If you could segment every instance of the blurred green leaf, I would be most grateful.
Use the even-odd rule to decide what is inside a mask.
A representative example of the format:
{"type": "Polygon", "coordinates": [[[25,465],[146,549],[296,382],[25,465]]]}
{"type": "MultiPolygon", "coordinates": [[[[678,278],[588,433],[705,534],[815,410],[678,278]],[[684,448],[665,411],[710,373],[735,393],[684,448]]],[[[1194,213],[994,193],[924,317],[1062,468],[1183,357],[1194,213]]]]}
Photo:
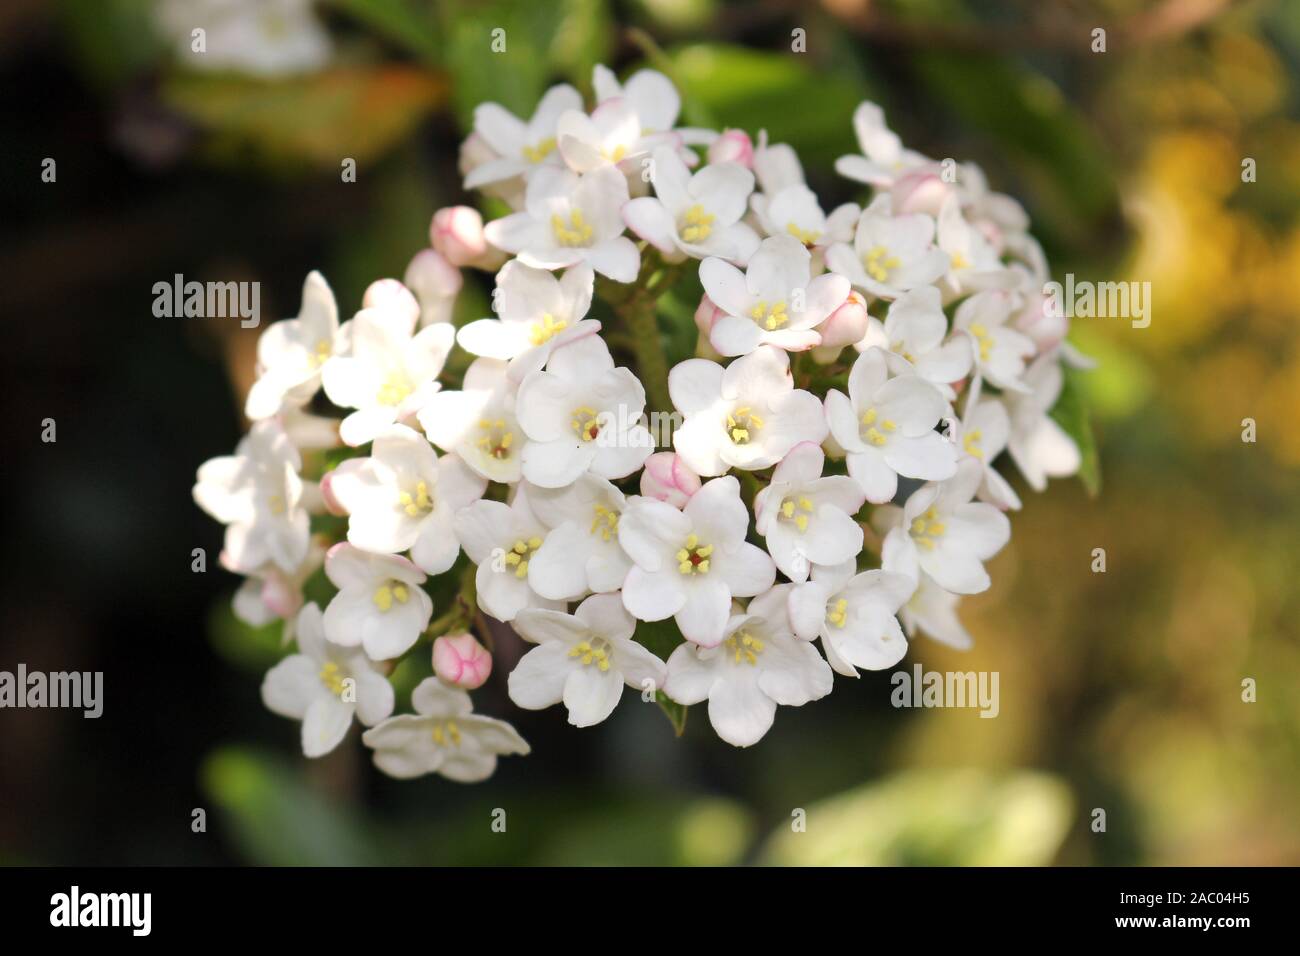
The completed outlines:
{"type": "Polygon", "coordinates": [[[548,838],[538,851],[537,864],[549,866],[725,866],[739,863],[754,834],[754,821],[742,805],[726,799],[641,799],[600,804],[579,814],[560,813],[547,821],[548,838]]]}
{"type": "Polygon", "coordinates": [[[416,0],[328,0],[332,5],[370,27],[378,34],[418,55],[427,63],[435,64],[441,61],[443,44],[439,36],[439,29],[430,4],[416,0]]]}
{"type": "Polygon", "coordinates": [[[214,649],[225,661],[249,673],[260,675],[280,660],[287,651],[282,642],[283,622],[277,619],[261,627],[252,627],[234,616],[230,599],[223,598],[214,605],[209,614],[207,630],[214,649]]]}
{"type": "Polygon", "coordinates": [[[386,859],[381,839],[356,816],[305,784],[301,775],[277,759],[241,749],[227,748],[211,754],[201,768],[201,788],[225,818],[233,838],[247,861],[259,865],[282,866],[357,866],[378,865],[386,859]]]}
{"type": "Polygon", "coordinates": [[[72,49],[72,62],[86,72],[94,81],[107,85],[118,85],[128,81],[151,66],[162,54],[163,44],[153,24],[153,17],[156,4],[151,0],[60,0],[57,10],[67,41],[72,49]]]}
{"type": "Polygon", "coordinates": [[[739,128],[753,134],[766,127],[770,141],[792,143],[806,163],[829,166],[838,156],[855,151],[851,119],[853,111],[867,93],[859,79],[840,72],[813,69],[806,57],[790,53],[776,53],[718,44],[696,44],[672,50],[666,70],[681,89],[689,122],[696,125],[739,128]]]}
{"type": "Polygon", "coordinates": [[[763,848],[762,862],[775,865],[824,866],[923,865],[966,866],[1043,866],[1052,862],[1067,833],[1073,812],[1073,801],[1067,787],[1056,777],[1025,771],[997,775],[980,769],[960,770],[911,770],[807,806],[806,831],[796,832],[784,822],[763,848]]]}
{"type": "Polygon", "coordinates": [[[360,165],[379,156],[406,137],[410,130],[444,98],[444,82],[436,76],[420,69],[392,65],[372,68],[342,67],[319,73],[272,82],[226,74],[181,74],[167,81],[162,90],[164,100],[211,132],[213,153],[229,158],[239,158],[249,151],[262,160],[287,168],[299,168],[304,163],[339,170],[343,158],[353,158],[360,165]]]}
{"type": "Polygon", "coordinates": [[[1050,416],[1066,431],[1079,447],[1082,460],[1078,476],[1091,497],[1095,497],[1101,490],[1101,478],[1099,457],[1089,411],[1077,378],[1080,373],[1068,368],[1064,370],[1064,385],[1056,404],[1050,412],[1050,416]]]}
{"type": "MultiPolygon", "coordinates": [[[[671,616],[663,621],[653,622],[638,622],[634,637],[640,643],[662,660],[666,661],[674,649],[685,641],[671,616]]],[[[656,701],[672,724],[675,732],[679,737],[684,731],[689,708],[670,699],[660,691],[656,692],[656,701]]]]}

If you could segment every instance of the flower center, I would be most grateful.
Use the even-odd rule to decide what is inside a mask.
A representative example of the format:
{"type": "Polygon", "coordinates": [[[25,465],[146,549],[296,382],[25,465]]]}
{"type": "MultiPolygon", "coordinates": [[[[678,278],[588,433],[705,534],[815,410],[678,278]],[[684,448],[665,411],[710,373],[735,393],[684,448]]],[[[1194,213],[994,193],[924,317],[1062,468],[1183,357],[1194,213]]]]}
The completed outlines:
{"type": "Polygon", "coordinates": [[[505,556],[505,564],[509,567],[513,567],[516,578],[524,579],[528,572],[529,559],[541,546],[543,542],[542,538],[534,536],[526,540],[517,539],[505,556]]]}
{"type": "Polygon", "coordinates": [[[833,605],[828,605],[826,618],[835,628],[842,628],[846,624],[848,603],[846,598],[840,598],[835,601],[833,605]]]}
{"type": "Polygon", "coordinates": [[[908,351],[906,342],[900,340],[890,344],[890,351],[894,352],[902,357],[912,364],[916,364],[916,359],[913,354],[908,351]]]}
{"type": "Polygon", "coordinates": [[[416,484],[414,493],[403,491],[399,493],[399,503],[403,508],[406,514],[411,517],[416,517],[429,512],[433,509],[433,502],[429,494],[427,483],[422,480],[416,484]]]}
{"type": "Polygon", "coordinates": [[[395,601],[399,604],[406,604],[410,598],[410,593],[406,584],[393,580],[389,580],[377,587],[372,596],[373,603],[381,612],[386,613],[392,608],[395,601]]]}
{"type": "Polygon", "coordinates": [[[556,148],[557,142],[553,136],[540,141],[534,146],[524,146],[522,150],[523,157],[531,163],[538,163],[543,161],[556,148]]]}
{"type": "Polygon", "coordinates": [[[956,271],[964,270],[970,268],[971,264],[964,254],[959,251],[950,254],[951,270],[956,271]]]}
{"type": "Polygon", "coordinates": [[[902,264],[898,257],[890,255],[887,247],[879,245],[869,249],[863,259],[863,265],[869,276],[878,282],[888,282],[890,270],[897,268],[902,264]]]}
{"type": "Polygon", "coordinates": [[[593,508],[594,516],[590,530],[593,535],[599,534],[604,542],[609,542],[617,532],[620,513],[597,503],[593,508]]]}
{"type": "Polygon", "coordinates": [[[574,645],[567,654],[571,658],[579,658],[581,666],[595,665],[601,673],[609,671],[612,661],[612,649],[604,638],[592,637],[574,645]]]}
{"type": "Polygon", "coordinates": [[[770,305],[765,301],[758,301],[750,311],[751,318],[761,327],[769,331],[778,329],[785,325],[789,320],[787,313],[787,303],[783,300],[770,305]]]}
{"type": "Polygon", "coordinates": [[[613,149],[602,148],[601,153],[603,158],[612,163],[618,163],[626,157],[628,151],[626,145],[620,144],[613,149]]]}
{"type": "Polygon", "coordinates": [[[398,371],[394,371],[389,373],[377,393],[377,400],[380,404],[388,406],[398,406],[413,392],[413,388],[405,373],[398,371]]]}
{"type": "Polygon", "coordinates": [[[504,419],[481,419],[479,423],[479,429],[485,434],[477,440],[476,444],[484,453],[497,460],[503,460],[510,457],[510,450],[513,440],[513,432],[506,429],[506,423],[504,419]]]}
{"type": "Polygon", "coordinates": [[[600,432],[601,425],[598,419],[598,413],[592,408],[583,406],[573,409],[571,423],[571,428],[585,443],[597,438],[600,432]]]}
{"type": "Polygon", "coordinates": [[[805,496],[800,495],[787,498],[782,501],[780,508],[780,516],[785,519],[793,521],[800,533],[806,531],[809,521],[809,516],[814,510],[812,501],[805,496]]]}
{"type": "Polygon", "coordinates": [[[709,237],[712,231],[712,225],[715,220],[715,216],[706,212],[701,204],[695,204],[686,211],[679,226],[681,237],[684,241],[693,243],[701,241],[709,237]]]}
{"type": "Polygon", "coordinates": [[[544,344],[557,334],[567,328],[567,320],[557,320],[549,313],[544,313],[539,321],[533,323],[529,333],[530,342],[535,346],[544,344]]]}
{"type": "Polygon", "coordinates": [[[593,227],[587,223],[580,209],[573,208],[569,213],[567,222],[559,213],[552,214],[551,221],[553,233],[558,244],[565,247],[573,247],[586,246],[590,244],[593,236],[593,227]]]}
{"type": "Polygon", "coordinates": [[[984,455],[979,443],[982,437],[982,431],[977,429],[967,432],[963,437],[963,447],[966,453],[977,459],[982,459],[984,455]]]}
{"type": "Polygon", "coordinates": [[[345,689],[344,681],[348,678],[336,662],[326,662],[322,667],[318,675],[321,682],[331,693],[341,697],[345,689]]]}
{"type": "Polygon", "coordinates": [[[981,323],[973,323],[969,326],[969,330],[975,338],[979,348],[979,359],[983,362],[988,362],[994,344],[994,340],[987,327],[981,323]]]}
{"type": "Polygon", "coordinates": [[[933,550],[936,544],[946,531],[946,526],[939,518],[936,508],[931,506],[927,511],[913,520],[909,529],[909,533],[917,545],[927,550],[933,550]]]}
{"type": "Polygon", "coordinates": [[[675,557],[678,563],[679,572],[684,575],[708,573],[710,563],[709,559],[714,549],[711,545],[701,546],[696,534],[692,533],[687,538],[683,547],[677,551],[675,557]]]}
{"type": "Polygon", "coordinates": [[[268,508],[272,514],[278,516],[284,514],[287,509],[285,500],[283,496],[279,494],[273,494],[268,497],[267,502],[268,508]]]}
{"type": "Polygon", "coordinates": [[[743,662],[751,665],[756,665],[758,657],[764,650],[765,644],[762,640],[745,631],[741,631],[729,637],[722,643],[731,655],[733,663],[738,664],[743,662]]]}
{"type": "Polygon", "coordinates": [[[735,408],[726,418],[727,431],[734,444],[748,444],[752,439],[754,434],[762,428],[764,424],[763,419],[752,412],[749,406],[735,408]]]}
{"type": "Polygon", "coordinates": [[[888,435],[897,429],[897,425],[894,421],[889,419],[879,420],[879,415],[877,410],[873,405],[862,415],[860,433],[863,440],[876,447],[882,447],[887,443],[888,435]]]}
{"type": "Polygon", "coordinates": [[[432,726],[431,734],[433,741],[440,747],[444,746],[459,747],[462,737],[460,730],[456,723],[451,720],[437,722],[432,726]]]}
{"type": "Polygon", "coordinates": [[[332,351],[332,343],[327,339],[322,339],[317,342],[313,351],[309,353],[308,360],[309,366],[313,369],[319,368],[322,365],[331,357],[332,351]]]}
{"type": "Polygon", "coordinates": [[[789,222],[786,227],[786,231],[807,247],[814,246],[823,234],[819,231],[811,230],[805,230],[800,227],[794,222],[789,222]]]}

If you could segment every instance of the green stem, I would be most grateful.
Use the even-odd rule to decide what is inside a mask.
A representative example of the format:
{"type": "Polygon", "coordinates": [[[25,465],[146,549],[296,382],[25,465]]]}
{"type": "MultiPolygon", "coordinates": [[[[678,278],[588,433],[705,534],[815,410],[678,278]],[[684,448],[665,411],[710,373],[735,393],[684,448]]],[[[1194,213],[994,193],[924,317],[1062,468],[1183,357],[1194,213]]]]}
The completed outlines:
{"type": "Polygon", "coordinates": [[[647,403],[647,412],[667,412],[673,409],[668,389],[668,368],[656,315],[656,297],[638,294],[633,296],[617,307],[617,312],[626,324],[631,336],[639,374],[646,391],[647,403]]]}

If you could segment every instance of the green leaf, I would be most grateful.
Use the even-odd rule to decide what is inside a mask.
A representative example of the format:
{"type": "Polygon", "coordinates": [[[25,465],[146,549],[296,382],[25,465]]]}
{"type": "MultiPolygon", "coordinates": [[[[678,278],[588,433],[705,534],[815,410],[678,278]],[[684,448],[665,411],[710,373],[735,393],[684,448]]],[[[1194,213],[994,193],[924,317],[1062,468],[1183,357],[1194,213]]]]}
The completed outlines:
{"type": "Polygon", "coordinates": [[[374,32],[420,56],[426,62],[432,64],[440,63],[443,47],[437,23],[430,5],[412,0],[330,0],[332,5],[370,27],[374,32]]]}
{"type": "MultiPolygon", "coordinates": [[[[676,647],[683,643],[684,639],[672,618],[656,622],[638,622],[634,636],[637,641],[662,660],[666,661],[676,647]]],[[[676,735],[681,736],[684,731],[687,718],[688,707],[671,700],[661,691],[656,691],[656,701],[672,724],[676,735]]]]}
{"type": "Polygon", "coordinates": [[[293,170],[305,163],[336,170],[345,156],[361,165],[381,155],[403,139],[443,98],[446,86],[440,78],[424,70],[397,65],[370,68],[342,67],[324,72],[272,82],[227,74],[180,74],[167,81],[161,90],[164,100],[211,132],[210,150],[216,157],[237,160],[250,154],[269,164],[293,170]]]}
{"type": "Polygon", "coordinates": [[[1058,778],[1035,772],[991,773],[981,769],[908,771],[807,806],[807,831],[795,833],[787,822],[768,840],[761,858],[766,864],[808,866],[860,866],[889,865],[1040,866],[1052,863],[1070,827],[1074,804],[1068,789],[1058,778]]]}
{"type": "Polygon", "coordinates": [[[1101,478],[1099,457],[1089,411],[1077,378],[1080,373],[1071,369],[1064,369],[1064,385],[1056,404],[1050,412],[1050,417],[1060,425],[1077,444],[1081,455],[1079,477],[1090,496],[1095,497],[1101,490],[1101,478]]]}

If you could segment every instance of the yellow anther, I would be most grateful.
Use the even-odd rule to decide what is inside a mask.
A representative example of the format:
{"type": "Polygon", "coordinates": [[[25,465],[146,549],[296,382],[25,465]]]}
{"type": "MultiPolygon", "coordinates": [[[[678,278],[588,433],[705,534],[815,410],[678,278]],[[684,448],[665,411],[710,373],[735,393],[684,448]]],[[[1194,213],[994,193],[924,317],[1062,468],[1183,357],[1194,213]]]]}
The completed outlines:
{"type": "Polygon", "coordinates": [[[571,428],[584,441],[591,441],[597,438],[600,432],[600,424],[595,410],[589,407],[583,406],[574,409],[572,413],[571,428]]]}
{"type": "Polygon", "coordinates": [[[702,241],[710,236],[712,231],[712,225],[715,220],[715,216],[706,212],[701,204],[695,204],[688,209],[683,217],[679,227],[681,237],[685,242],[696,243],[702,241]]]}
{"type": "Polygon", "coordinates": [[[601,149],[601,155],[610,162],[617,163],[626,157],[627,153],[627,147],[621,143],[612,150],[601,149]]]}
{"type": "Polygon", "coordinates": [[[487,455],[498,460],[507,459],[510,455],[510,449],[513,442],[513,433],[506,430],[506,423],[504,419],[480,419],[479,427],[485,434],[476,441],[476,445],[487,455]]]}
{"type": "Polygon", "coordinates": [[[268,507],[273,515],[280,515],[285,513],[286,509],[286,504],[282,495],[274,494],[268,498],[268,507]]]}
{"type": "Polygon", "coordinates": [[[341,695],[344,689],[344,678],[338,664],[333,662],[326,662],[322,667],[318,676],[324,686],[334,694],[341,695]]]}
{"type": "Polygon", "coordinates": [[[807,515],[800,514],[794,518],[796,526],[800,532],[806,531],[809,523],[809,519],[807,515]]]}
{"type": "Polygon", "coordinates": [[[544,313],[539,321],[534,322],[529,332],[529,338],[532,345],[541,345],[548,341],[555,335],[567,328],[567,320],[557,320],[549,313],[544,313]]]}
{"type": "Polygon", "coordinates": [[[787,311],[787,303],[783,300],[770,305],[765,301],[759,301],[750,311],[751,318],[762,327],[769,331],[778,329],[786,324],[790,320],[787,311]]]}
{"type": "Polygon", "coordinates": [[[730,439],[736,444],[746,444],[751,440],[753,433],[763,427],[764,421],[760,416],[753,414],[749,405],[735,409],[726,416],[726,426],[730,439]]]}
{"type": "Polygon", "coordinates": [[[845,624],[847,619],[847,607],[848,603],[846,599],[840,598],[835,603],[833,607],[828,611],[826,616],[828,621],[834,626],[841,629],[845,624]]]}
{"type": "Polygon", "coordinates": [[[573,646],[568,653],[569,658],[579,658],[581,666],[595,665],[602,672],[607,672],[610,668],[612,660],[612,652],[608,643],[602,638],[596,637],[589,640],[583,640],[573,646]]]}
{"type": "Polygon", "coordinates": [[[787,499],[781,504],[781,512],[784,517],[789,518],[793,517],[795,506],[793,502],[787,499]]]}
{"type": "Polygon", "coordinates": [[[530,556],[540,548],[543,542],[542,537],[533,536],[528,539],[516,539],[504,556],[504,562],[507,567],[513,567],[515,577],[521,579],[527,577],[530,556]]]}
{"type": "Polygon", "coordinates": [[[408,516],[415,517],[432,510],[433,503],[428,491],[427,482],[421,481],[417,483],[414,495],[405,491],[399,493],[399,502],[408,516]]]}
{"type": "Polygon", "coordinates": [[[700,545],[698,536],[692,533],[687,538],[683,547],[676,552],[674,556],[680,573],[687,575],[694,573],[703,574],[708,572],[710,563],[708,559],[713,551],[712,545],[700,545]]]}
{"type": "Polygon", "coordinates": [[[458,747],[462,739],[462,735],[457,724],[452,720],[436,722],[431,731],[432,740],[439,746],[449,746],[458,747]]]}
{"type": "Polygon", "coordinates": [[[723,646],[731,653],[733,662],[737,664],[744,663],[755,666],[759,654],[764,650],[764,642],[746,632],[739,632],[729,637],[724,641],[723,646]]]}
{"type": "Polygon", "coordinates": [[[603,541],[609,542],[617,532],[619,519],[619,513],[602,505],[596,504],[594,508],[594,517],[590,530],[590,534],[599,534],[603,541]]]}
{"type": "Polygon", "coordinates": [[[540,141],[534,146],[525,146],[522,150],[523,155],[530,163],[538,163],[543,161],[551,152],[555,150],[557,143],[555,137],[550,137],[540,141]]]}
{"type": "Polygon", "coordinates": [[[868,442],[874,446],[879,447],[885,445],[887,441],[886,436],[874,427],[867,430],[864,436],[868,442]]]}
{"type": "Polygon", "coordinates": [[[372,596],[372,600],[375,605],[382,612],[386,612],[390,610],[393,603],[394,593],[392,588],[387,583],[378,587],[374,592],[372,596]]]}
{"type": "Polygon", "coordinates": [[[985,363],[989,360],[994,344],[994,340],[987,327],[980,323],[971,323],[969,330],[976,340],[979,348],[979,359],[985,363]]]}
{"type": "Polygon", "coordinates": [[[878,416],[877,410],[873,407],[867,410],[862,416],[861,421],[864,426],[870,426],[874,424],[878,416]]]}
{"type": "Polygon", "coordinates": [[[585,246],[590,244],[593,236],[593,227],[586,222],[580,209],[574,208],[569,211],[568,222],[558,213],[552,214],[551,225],[556,242],[561,246],[570,247],[585,246]]]}
{"type": "Polygon", "coordinates": [[[978,459],[982,459],[984,456],[979,444],[982,437],[982,431],[977,429],[967,432],[963,437],[963,447],[966,453],[978,459]]]}
{"type": "Polygon", "coordinates": [[[950,254],[951,270],[958,271],[970,268],[971,264],[962,253],[958,251],[950,254]]]}
{"type": "Polygon", "coordinates": [[[890,270],[897,268],[901,265],[900,258],[889,255],[889,250],[883,246],[875,246],[867,252],[863,260],[865,270],[875,281],[883,283],[888,281],[890,270]]]}
{"type": "Polygon", "coordinates": [[[321,339],[316,343],[314,351],[309,356],[309,363],[314,369],[324,364],[332,355],[332,343],[326,339],[321,339]]]}
{"type": "Polygon", "coordinates": [[[786,231],[806,246],[814,246],[823,233],[819,231],[801,229],[794,221],[787,224],[786,231]]]}
{"type": "Polygon", "coordinates": [[[400,405],[413,391],[410,381],[402,372],[390,372],[376,394],[377,400],[381,405],[394,406],[400,405]]]}
{"type": "Polygon", "coordinates": [[[913,519],[909,527],[909,533],[917,546],[927,550],[934,550],[938,539],[946,532],[946,525],[939,518],[936,508],[932,506],[923,514],[913,519]]]}

